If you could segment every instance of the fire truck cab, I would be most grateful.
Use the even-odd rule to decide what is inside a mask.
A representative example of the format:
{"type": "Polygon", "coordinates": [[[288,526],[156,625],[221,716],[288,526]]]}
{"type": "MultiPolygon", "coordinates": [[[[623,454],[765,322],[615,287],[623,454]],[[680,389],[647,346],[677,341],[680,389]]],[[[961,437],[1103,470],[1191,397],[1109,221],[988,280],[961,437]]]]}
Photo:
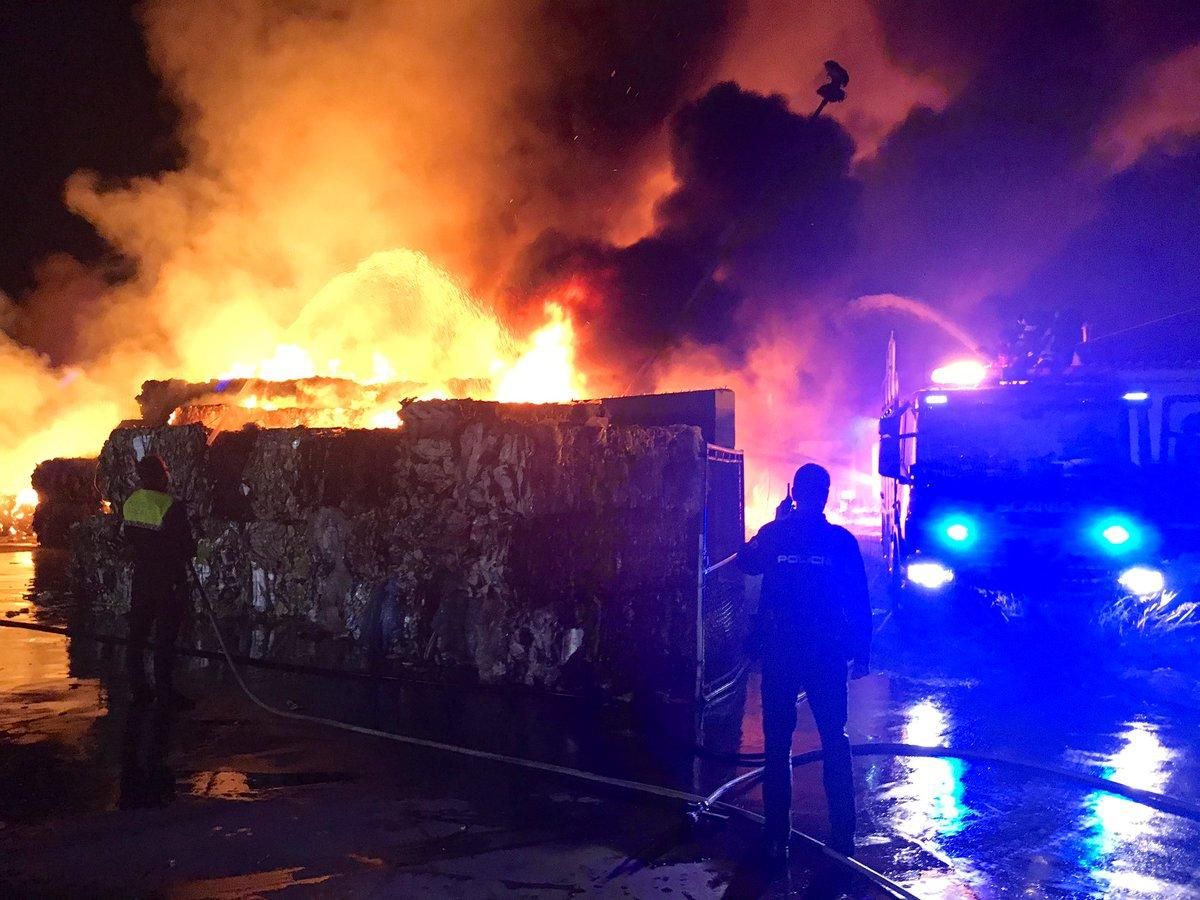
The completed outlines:
{"type": "Polygon", "coordinates": [[[896,597],[947,597],[967,591],[1028,597],[1087,595],[1154,599],[1169,591],[1194,591],[1200,566],[1200,372],[1112,372],[1102,377],[1074,374],[923,389],[906,400],[892,395],[880,421],[879,469],[883,484],[883,545],[896,597]]]}

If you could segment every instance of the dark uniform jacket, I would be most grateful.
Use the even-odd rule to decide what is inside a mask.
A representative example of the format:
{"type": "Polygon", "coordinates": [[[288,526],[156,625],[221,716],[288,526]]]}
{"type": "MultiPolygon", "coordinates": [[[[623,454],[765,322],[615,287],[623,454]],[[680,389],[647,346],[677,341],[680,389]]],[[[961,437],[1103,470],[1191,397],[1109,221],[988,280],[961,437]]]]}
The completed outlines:
{"type": "Polygon", "coordinates": [[[124,502],[122,509],[124,539],[132,551],[135,580],[160,583],[179,584],[185,580],[188,565],[196,550],[184,504],[173,499],[169,494],[144,488],[136,491],[124,502]]]}
{"type": "Polygon", "coordinates": [[[738,564],[746,573],[763,576],[759,608],[760,625],[769,644],[801,653],[819,654],[833,650],[840,651],[843,659],[852,659],[865,666],[869,661],[871,634],[871,611],[864,565],[857,541],[846,529],[829,523],[823,514],[792,513],[766,525],[739,551],[738,564]]]}

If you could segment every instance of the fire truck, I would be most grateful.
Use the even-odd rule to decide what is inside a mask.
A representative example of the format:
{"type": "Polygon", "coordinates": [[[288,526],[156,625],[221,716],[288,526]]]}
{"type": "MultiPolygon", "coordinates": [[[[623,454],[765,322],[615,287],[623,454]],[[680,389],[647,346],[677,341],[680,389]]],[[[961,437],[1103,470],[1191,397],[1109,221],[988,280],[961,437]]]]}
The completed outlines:
{"type": "Polygon", "coordinates": [[[1200,596],[1200,369],[1129,369],[1076,365],[1058,373],[1012,378],[976,359],[945,366],[933,373],[933,385],[902,398],[897,387],[894,337],[890,344],[885,407],[880,421],[879,468],[883,484],[882,540],[897,606],[925,599],[947,604],[967,595],[1070,599],[1085,594],[1097,598],[1141,598],[1147,602],[1169,595],[1200,596]]]}

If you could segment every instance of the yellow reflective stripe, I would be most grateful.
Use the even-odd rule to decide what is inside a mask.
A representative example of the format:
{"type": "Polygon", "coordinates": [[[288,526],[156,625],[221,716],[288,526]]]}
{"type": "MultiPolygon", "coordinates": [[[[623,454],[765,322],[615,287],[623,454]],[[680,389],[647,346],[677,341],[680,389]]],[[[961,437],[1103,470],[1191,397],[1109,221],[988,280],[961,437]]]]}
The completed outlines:
{"type": "Polygon", "coordinates": [[[162,526],[166,513],[174,501],[170,494],[144,489],[138,489],[126,500],[122,508],[123,518],[126,523],[157,530],[162,526]]]}

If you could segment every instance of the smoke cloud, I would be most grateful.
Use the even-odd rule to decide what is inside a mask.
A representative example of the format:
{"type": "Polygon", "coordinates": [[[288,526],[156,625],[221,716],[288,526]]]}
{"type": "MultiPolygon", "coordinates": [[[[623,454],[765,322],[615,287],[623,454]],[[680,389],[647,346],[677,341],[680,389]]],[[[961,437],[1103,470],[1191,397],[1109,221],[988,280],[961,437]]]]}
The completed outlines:
{"type": "Polygon", "coordinates": [[[1094,144],[1094,152],[1116,172],[1130,168],[1151,149],[1158,149],[1173,153],[1184,152],[1191,139],[1200,134],[1200,44],[1196,44],[1151,65],[1135,79],[1126,92],[1122,103],[1102,126],[1094,144]]]}
{"type": "Polygon", "coordinates": [[[140,9],[150,61],[181,114],[179,168],[122,180],[101,172],[78,171],[65,186],[66,203],[97,230],[126,268],[90,270],[62,257],[42,264],[36,289],[5,307],[6,345],[0,375],[4,387],[28,392],[37,420],[18,416],[3,434],[4,484],[19,487],[40,457],[93,452],[148,377],[208,378],[261,359],[281,344],[325,351],[327,366],[356,377],[471,377],[482,361],[512,358],[511,335],[491,310],[470,295],[485,296],[518,250],[551,221],[596,236],[639,227],[647,171],[658,165],[654,145],[666,115],[704,79],[723,46],[727,19],[723,3],[679,1],[654,4],[465,2],[442,4],[347,0],[248,0],[219,4],[152,0],[140,9]],[[63,384],[63,364],[84,369],[87,391],[63,384]],[[35,428],[47,436],[33,446],[23,436],[35,428]]]}

